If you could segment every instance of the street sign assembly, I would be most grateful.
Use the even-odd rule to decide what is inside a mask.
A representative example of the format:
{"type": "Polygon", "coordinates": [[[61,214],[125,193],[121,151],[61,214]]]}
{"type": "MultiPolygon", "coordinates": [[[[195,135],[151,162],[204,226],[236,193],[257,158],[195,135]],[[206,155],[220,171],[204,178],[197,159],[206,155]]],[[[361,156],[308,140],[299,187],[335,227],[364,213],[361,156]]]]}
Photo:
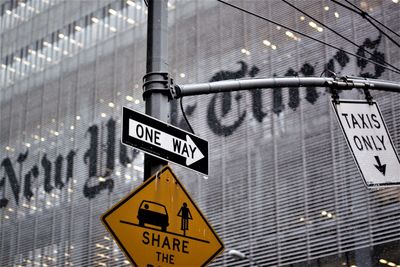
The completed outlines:
{"type": "Polygon", "coordinates": [[[339,100],[339,102],[331,101],[338,120],[357,165],[367,187],[372,187],[400,185],[400,160],[393,144],[379,108],[375,101],[368,103],[367,101],[345,100],[339,100]]]}
{"type": "Polygon", "coordinates": [[[208,142],[202,139],[197,136],[171,125],[144,114],[134,111],[124,107],[123,110],[122,137],[122,142],[127,145],[131,146],[157,157],[173,162],[208,176],[208,158],[208,142]]]}
{"type": "Polygon", "coordinates": [[[108,230],[134,266],[147,267],[172,266],[204,266],[224,250],[224,245],[201,212],[170,168],[166,166],[155,175],[147,180],[138,188],[123,199],[102,216],[102,221],[108,230]]]}

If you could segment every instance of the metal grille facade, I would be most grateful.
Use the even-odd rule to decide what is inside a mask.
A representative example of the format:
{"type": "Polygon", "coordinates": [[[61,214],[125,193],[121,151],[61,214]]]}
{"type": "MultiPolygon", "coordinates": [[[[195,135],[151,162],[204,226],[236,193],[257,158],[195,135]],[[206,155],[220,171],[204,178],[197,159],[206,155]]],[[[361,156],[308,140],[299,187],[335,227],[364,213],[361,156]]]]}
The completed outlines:
{"type": "MultiPolygon", "coordinates": [[[[142,1],[72,1],[44,0],[10,1],[0,1],[1,48],[0,85],[0,260],[1,266],[125,266],[129,264],[100,222],[100,215],[143,181],[143,154],[120,144],[120,122],[122,105],[144,112],[144,104],[141,97],[142,77],[145,72],[146,38],[146,6],[142,1]]],[[[366,190],[330,105],[330,94],[325,88],[283,89],[189,97],[183,99],[186,113],[196,133],[210,142],[210,176],[204,177],[176,166],[172,167],[224,242],[227,250],[235,249],[242,251],[261,266],[386,266],[390,263],[400,266],[400,191],[396,188],[366,190]]],[[[169,1],[169,53],[170,73],[179,84],[249,77],[295,76],[318,76],[326,68],[343,75],[354,75],[400,81],[400,76],[363,60],[359,60],[276,26],[213,1],[185,1],[169,1]]],[[[230,1],[235,4],[346,50],[377,60],[383,59],[400,68],[400,49],[376,30],[362,17],[328,1],[292,1],[295,5],[359,44],[360,50],[345,42],[322,26],[277,0],[267,1],[230,1]]],[[[396,32],[400,32],[400,4],[394,0],[376,0],[352,2],[396,32]]],[[[400,151],[400,94],[372,92],[379,104],[396,148],[400,151]]],[[[210,266],[250,266],[249,260],[234,261],[224,252],[210,266]]],[[[177,103],[172,102],[172,123],[186,129],[177,103]]],[[[341,92],[343,98],[363,99],[361,91],[341,92]]]]}

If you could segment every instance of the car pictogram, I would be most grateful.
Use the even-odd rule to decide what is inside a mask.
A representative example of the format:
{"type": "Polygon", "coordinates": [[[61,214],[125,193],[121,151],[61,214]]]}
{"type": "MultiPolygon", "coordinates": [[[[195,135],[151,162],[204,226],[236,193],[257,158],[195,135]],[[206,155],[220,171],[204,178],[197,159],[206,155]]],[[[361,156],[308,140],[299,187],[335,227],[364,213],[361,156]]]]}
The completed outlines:
{"type": "Polygon", "coordinates": [[[139,221],[139,226],[144,227],[146,223],[147,224],[148,224],[161,227],[161,230],[165,232],[166,231],[169,224],[168,213],[165,206],[161,204],[152,201],[144,200],[141,203],[139,208],[137,217],[139,221]]]}

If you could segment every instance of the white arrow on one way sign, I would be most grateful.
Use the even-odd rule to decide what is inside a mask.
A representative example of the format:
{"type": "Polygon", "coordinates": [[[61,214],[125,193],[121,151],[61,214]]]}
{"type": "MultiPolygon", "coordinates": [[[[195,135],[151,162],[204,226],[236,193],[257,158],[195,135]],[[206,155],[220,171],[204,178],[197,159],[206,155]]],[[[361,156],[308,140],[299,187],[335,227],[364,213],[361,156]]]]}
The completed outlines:
{"type": "Polygon", "coordinates": [[[145,124],[129,119],[129,134],[130,136],[173,153],[186,158],[186,165],[189,166],[205,157],[203,154],[190,137],[189,135],[186,135],[186,140],[180,139],[176,137],[161,131],[145,124]]]}

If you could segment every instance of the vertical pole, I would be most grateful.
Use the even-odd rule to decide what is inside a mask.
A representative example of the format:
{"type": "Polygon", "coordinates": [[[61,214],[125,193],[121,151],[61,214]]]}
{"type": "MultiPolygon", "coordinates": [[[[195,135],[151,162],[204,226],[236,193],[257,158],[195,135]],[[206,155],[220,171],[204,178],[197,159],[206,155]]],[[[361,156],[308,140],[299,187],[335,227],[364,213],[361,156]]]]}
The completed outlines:
{"type": "MultiPolygon", "coordinates": [[[[168,89],[169,83],[167,57],[168,59],[168,23],[167,4],[168,0],[148,0],[148,18],[147,41],[147,56],[146,71],[147,73],[144,77],[144,90],[145,110],[146,114],[165,122],[169,122],[170,116],[169,93],[168,89]]],[[[167,162],[158,158],[145,154],[144,163],[144,181],[154,174],[163,166],[167,164],[167,162]]]]}

